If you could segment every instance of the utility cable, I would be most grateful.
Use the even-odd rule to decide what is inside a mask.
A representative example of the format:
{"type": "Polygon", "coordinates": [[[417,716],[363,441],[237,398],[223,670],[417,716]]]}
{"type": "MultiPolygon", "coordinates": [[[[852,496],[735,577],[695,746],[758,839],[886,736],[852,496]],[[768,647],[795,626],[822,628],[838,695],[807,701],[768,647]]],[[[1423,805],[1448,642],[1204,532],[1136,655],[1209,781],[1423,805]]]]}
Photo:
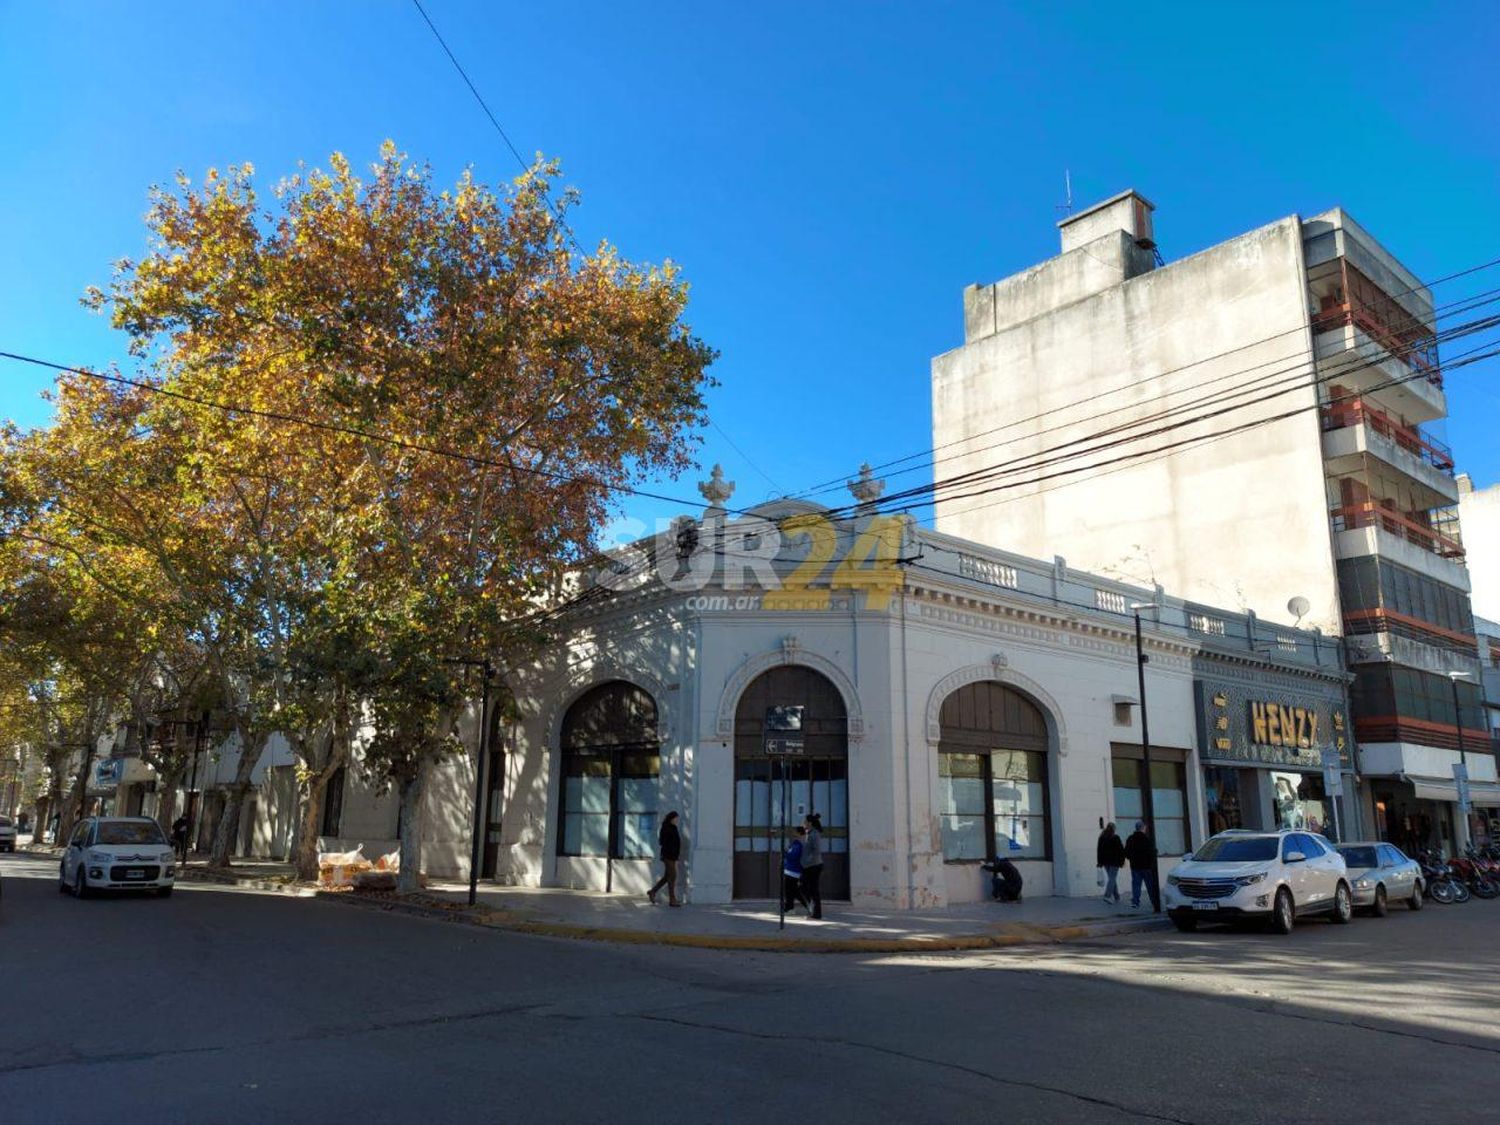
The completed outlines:
{"type": "MultiPolygon", "coordinates": [[[[1300,323],[1293,328],[1248,342],[1212,355],[1198,358],[1186,364],[1154,373],[1099,394],[1093,394],[1024,418],[1009,421],[985,431],[964,436],[945,443],[873,466],[875,471],[891,468],[960,445],[1079,406],[1088,405],[1101,397],[1120,393],[1161,378],[1166,375],[1179,373],[1238,353],[1285,336],[1306,331],[1306,323],[1300,323]]],[[[1499,257],[1389,295],[1393,300],[1499,266],[1499,257]]],[[[798,496],[808,495],[842,483],[842,476],[819,483],[798,496]]],[[[1306,354],[1302,348],[1296,355],[1306,354]]],[[[1273,360],[1266,363],[1284,362],[1273,360]]]]}
{"type": "MultiPolygon", "coordinates": [[[[472,80],[436,26],[420,0],[412,0],[415,7],[496,132],[524,172],[529,171],[529,167],[472,80]]],[[[710,424],[739,456],[779,494],[785,491],[734,441],[717,421],[710,419],[710,424]]],[[[548,205],[566,233],[569,240],[581,255],[587,256],[560,208],[549,197],[548,205]]]]}

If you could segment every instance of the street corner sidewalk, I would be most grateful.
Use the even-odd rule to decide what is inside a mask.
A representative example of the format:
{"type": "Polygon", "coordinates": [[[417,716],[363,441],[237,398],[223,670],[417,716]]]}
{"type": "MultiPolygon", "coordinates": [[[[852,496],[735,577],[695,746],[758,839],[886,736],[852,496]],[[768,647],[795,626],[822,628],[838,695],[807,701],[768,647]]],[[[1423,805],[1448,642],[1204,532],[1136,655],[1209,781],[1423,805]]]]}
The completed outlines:
{"type": "Polygon", "coordinates": [[[782,929],[774,902],[745,902],[669,907],[648,902],[644,896],[557,888],[516,887],[480,883],[475,906],[469,906],[467,883],[435,881],[413,894],[343,888],[333,890],[297,881],[292,864],[241,859],[231,868],[181,867],[179,879],[312,898],[536,936],[642,945],[657,945],[735,951],[823,953],[928,953],[970,951],[1069,942],[1117,934],[1170,928],[1164,915],[1104,903],[1096,898],[1037,897],[1018,904],[981,902],[912,911],[826,902],[824,919],[814,920],[801,913],[789,915],[782,929]]]}
{"type": "Polygon", "coordinates": [[[399,899],[400,907],[429,906],[445,917],[514,932],[553,937],[724,950],[821,953],[854,952],[924,953],[994,949],[1033,944],[1050,944],[1169,927],[1165,916],[1108,905],[1095,898],[1040,898],[1013,905],[986,902],[923,910],[902,910],[826,902],[823,920],[794,913],[781,929],[776,905],[769,902],[740,902],[672,908],[651,904],[642,896],[562,889],[481,885],[474,908],[467,905],[467,885],[435,882],[424,893],[399,899]]]}

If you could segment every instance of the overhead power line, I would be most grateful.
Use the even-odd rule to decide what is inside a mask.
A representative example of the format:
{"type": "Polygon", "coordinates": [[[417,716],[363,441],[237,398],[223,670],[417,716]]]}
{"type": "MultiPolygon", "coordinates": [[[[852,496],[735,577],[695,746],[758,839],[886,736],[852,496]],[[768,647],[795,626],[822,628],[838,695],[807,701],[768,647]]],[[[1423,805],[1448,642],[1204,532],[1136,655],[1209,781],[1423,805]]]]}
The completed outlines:
{"type": "MultiPolygon", "coordinates": [[[[1248,367],[1231,370],[1193,384],[1164,391],[1146,402],[1160,402],[1235,380],[1272,365],[1290,363],[1199,399],[1189,399],[1155,413],[1133,418],[1111,429],[1097,432],[1093,436],[1103,436],[1170,416],[1195,406],[1252,394],[1271,386],[1301,382],[1307,374],[1316,369],[1318,361],[1305,349],[1248,367]]],[[[896,471],[897,476],[983,453],[1061,430],[1076,429],[1139,408],[1143,402],[1131,402],[995,442],[979,448],[951,454],[896,471]]],[[[1114,393],[1156,380],[1167,374],[1197,366],[1198,362],[1142,379],[1091,398],[1054,408],[1030,418],[994,428],[986,433],[996,433],[1031,420],[1041,420],[1114,393]]],[[[1500,287],[1441,306],[1440,320],[1500,301],[1500,287]]],[[[798,495],[806,498],[832,491],[831,487],[820,487],[798,495]]],[[[977,439],[981,434],[944,444],[942,448],[977,439]]],[[[1445,338],[1446,330],[1433,338],[1438,342],[1445,338]]],[[[1271,336],[1257,342],[1266,342],[1277,337],[1271,336]]]]}
{"type": "MultiPolygon", "coordinates": [[[[1261,387],[1254,384],[1270,376],[1261,376],[1247,387],[1234,388],[1196,399],[1103,431],[1088,433],[1081,437],[1028,454],[895,493],[883,499],[885,506],[912,497],[930,496],[1042,465],[1084,456],[1245,409],[1308,387],[1325,386],[1360,371],[1375,368],[1385,357],[1372,357],[1359,353],[1345,353],[1334,360],[1320,362],[1311,358],[1291,370],[1292,374],[1261,387]],[[1189,416],[1186,412],[1207,406],[1219,407],[1189,416]],[[1317,377],[1309,384],[1306,376],[1315,373],[1317,377]],[[1139,427],[1162,422],[1150,430],[1139,427]]],[[[1491,316],[1460,324],[1439,335],[1440,340],[1449,341],[1500,327],[1500,316],[1491,316]]],[[[1352,391],[1337,400],[1358,397],[1359,392],[1352,391]]],[[[1069,425],[1070,429],[1084,425],[1086,419],[1069,425]]],[[[1388,385],[1398,385],[1411,380],[1403,378],[1388,385]]],[[[1420,372],[1412,378],[1426,378],[1420,372]]]]}
{"type": "MultiPolygon", "coordinates": [[[[967,435],[872,466],[873,470],[878,472],[934,455],[944,450],[976,441],[996,433],[1048,417],[1079,406],[1089,405],[1101,398],[1124,392],[1173,374],[1184,372],[1214,361],[1228,357],[1283,337],[1304,332],[1307,325],[1300,323],[1293,327],[1178,366],[1149,374],[1131,382],[1020,418],[1007,421],[990,429],[967,435]]],[[[1396,299],[1490,269],[1500,266],[1500,258],[1495,258],[1392,294],[1396,299]]],[[[812,486],[797,496],[809,496],[839,485],[845,477],[841,475],[812,486]]],[[[1279,360],[1271,360],[1248,369],[1252,370],[1305,354],[1304,348],[1279,360]]],[[[927,466],[918,465],[907,472],[927,466]]]]}
{"type": "MultiPolygon", "coordinates": [[[[1255,398],[1184,418],[1185,411],[1203,407],[1204,401],[1188,402],[1163,413],[1099,434],[1094,434],[1014,459],[960,474],[882,497],[882,508],[899,507],[902,499],[938,498],[946,493],[949,500],[976,494],[950,495],[961,487],[970,487],[1003,475],[1032,471],[1069,460],[1076,460],[1108,449],[1145,440],[1152,437],[1249,408],[1305,386],[1306,371],[1294,377],[1297,385],[1269,393],[1260,393],[1255,398]],[[1179,420],[1100,443],[1097,438],[1108,437],[1144,425],[1170,419],[1179,420]]],[[[1337,368],[1318,376],[1312,386],[1322,386],[1360,371],[1377,368],[1385,357],[1371,357],[1353,354],[1337,368]]],[[[1450,338],[1485,331],[1500,324],[1500,318],[1483,318],[1481,320],[1455,327],[1446,333],[1450,338]]],[[[1418,373],[1411,376],[1390,381],[1382,386],[1397,386],[1426,376],[1418,373]]],[[[1359,392],[1350,392],[1339,399],[1358,398],[1359,392]]],[[[1322,402],[1315,402],[1304,410],[1323,407],[1322,402]]],[[[854,505],[844,505],[834,511],[853,510],[854,505]]],[[[1311,364],[1311,371],[1320,371],[1315,360],[1311,364]]],[[[1252,421],[1245,428],[1266,424],[1252,421]]],[[[1463,366],[1449,363],[1448,368],[1463,366]]],[[[1084,466],[1070,471],[1083,471],[1084,466]]],[[[917,507],[927,507],[925,502],[917,507]]],[[[1027,483],[1024,479],[1016,484],[1027,483]]]]}
{"type": "Polygon", "coordinates": [[[593,478],[505,462],[386,435],[357,427],[238,404],[220,402],[118,374],[107,374],[10,351],[0,351],[0,357],[64,373],[75,374],[85,378],[127,386],[225,413],[255,417],[363,439],[407,450],[464,462],[474,466],[522,473],[563,483],[583,484],[614,492],[656,500],[684,507],[697,507],[697,502],[593,478]]]}
{"type": "MultiPolygon", "coordinates": [[[[442,35],[420,0],[411,0],[425,23],[496,132],[524,172],[530,168],[469,75],[442,35]]],[[[739,456],[778,493],[785,494],[784,490],[735,442],[717,421],[710,419],[710,424],[739,456]]],[[[585,253],[561,210],[549,197],[547,203],[562,226],[569,240],[581,255],[585,253]]]]}

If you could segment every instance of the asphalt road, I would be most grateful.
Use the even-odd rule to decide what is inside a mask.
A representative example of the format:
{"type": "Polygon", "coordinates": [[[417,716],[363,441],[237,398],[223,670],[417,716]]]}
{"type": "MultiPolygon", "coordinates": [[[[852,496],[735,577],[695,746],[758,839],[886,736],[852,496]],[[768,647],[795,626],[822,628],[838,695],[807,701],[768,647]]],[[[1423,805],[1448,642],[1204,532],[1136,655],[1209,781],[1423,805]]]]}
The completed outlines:
{"type": "Polygon", "coordinates": [[[529,938],[335,903],[184,884],[173,897],[77,901],[56,893],[54,862],[0,857],[0,1123],[141,1122],[757,1122],[1297,1122],[1365,1120],[1484,1121],[1500,1116],[1500,901],[1429,909],[1341,927],[1310,921],[1285,939],[1254,932],[1151,933],[1050,947],[927,957],[718,953],[529,938]]]}

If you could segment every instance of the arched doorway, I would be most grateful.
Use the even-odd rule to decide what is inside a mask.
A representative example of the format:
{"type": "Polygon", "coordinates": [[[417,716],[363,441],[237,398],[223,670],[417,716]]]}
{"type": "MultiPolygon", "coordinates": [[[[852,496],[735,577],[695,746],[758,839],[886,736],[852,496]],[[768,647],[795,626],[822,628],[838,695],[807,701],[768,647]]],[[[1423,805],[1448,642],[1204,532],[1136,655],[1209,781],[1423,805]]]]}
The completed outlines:
{"type": "Polygon", "coordinates": [[[783,791],[786,796],[788,831],[808,812],[820,812],[823,821],[825,862],[821,886],[824,898],[848,900],[850,891],[849,877],[847,708],[836,686],[825,676],[811,668],[793,664],[770,669],[749,683],[737,703],[735,722],[735,805],[733,897],[737,899],[767,899],[779,894],[783,791]],[[769,707],[803,706],[803,754],[789,759],[768,759],[764,749],[765,716],[769,707]]]}
{"type": "Polygon", "coordinates": [[[591,857],[605,860],[605,890],[612,889],[613,860],[652,860],[656,850],[660,756],[656,704],[647,691],[626,681],[610,681],[590,689],[570,706],[563,719],[560,742],[561,766],[557,850],[559,857],[591,857]]]}
{"type": "Polygon", "coordinates": [[[1037,705],[1016,689],[995,681],[979,681],[954,690],[941,704],[937,804],[944,860],[948,863],[981,862],[997,855],[1019,861],[1051,859],[1049,739],[1045,715],[1037,705]]]}

